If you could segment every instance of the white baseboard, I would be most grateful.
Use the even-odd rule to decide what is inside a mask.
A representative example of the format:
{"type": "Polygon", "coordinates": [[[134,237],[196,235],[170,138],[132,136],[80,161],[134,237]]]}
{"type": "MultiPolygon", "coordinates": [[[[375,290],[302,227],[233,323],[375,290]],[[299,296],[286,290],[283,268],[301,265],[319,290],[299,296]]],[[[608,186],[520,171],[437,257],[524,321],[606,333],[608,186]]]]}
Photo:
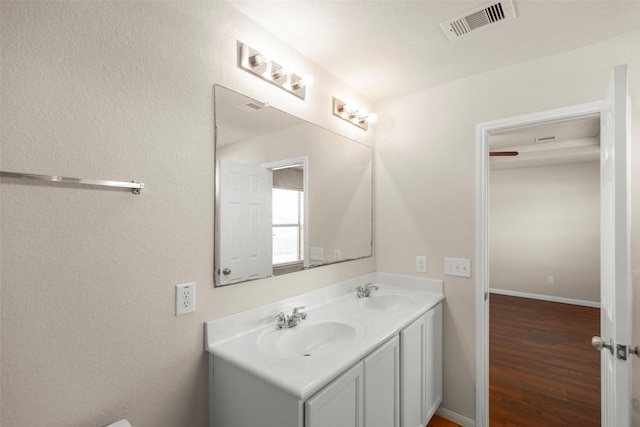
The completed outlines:
{"type": "Polygon", "coordinates": [[[464,427],[475,427],[475,421],[454,412],[445,408],[440,407],[436,410],[436,414],[448,420],[452,421],[461,425],[464,427]]]}
{"type": "Polygon", "coordinates": [[[601,306],[600,302],[596,302],[590,301],[559,297],[544,295],[527,293],[515,291],[505,290],[490,288],[489,291],[491,293],[503,295],[520,297],[540,300],[570,304],[583,306],[596,308],[600,308],[601,306]]]}

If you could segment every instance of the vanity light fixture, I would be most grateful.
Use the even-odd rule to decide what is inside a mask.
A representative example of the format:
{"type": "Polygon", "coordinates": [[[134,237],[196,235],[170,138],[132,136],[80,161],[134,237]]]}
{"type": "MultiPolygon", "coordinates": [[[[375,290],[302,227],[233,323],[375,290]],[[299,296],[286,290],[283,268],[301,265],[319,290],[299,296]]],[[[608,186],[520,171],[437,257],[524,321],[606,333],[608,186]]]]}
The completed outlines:
{"type": "Polygon", "coordinates": [[[363,109],[359,110],[356,104],[352,102],[344,102],[333,96],[333,114],[342,119],[365,130],[368,130],[368,125],[378,123],[378,115],[375,113],[369,113],[363,109]]]}
{"type": "Polygon", "coordinates": [[[309,75],[302,76],[298,75],[292,71],[293,67],[288,64],[282,64],[273,60],[266,54],[260,52],[244,43],[238,41],[238,66],[242,69],[286,91],[295,95],[304,101],[306,94],[306,88],[313,84],[313,77],[309,75]]]}

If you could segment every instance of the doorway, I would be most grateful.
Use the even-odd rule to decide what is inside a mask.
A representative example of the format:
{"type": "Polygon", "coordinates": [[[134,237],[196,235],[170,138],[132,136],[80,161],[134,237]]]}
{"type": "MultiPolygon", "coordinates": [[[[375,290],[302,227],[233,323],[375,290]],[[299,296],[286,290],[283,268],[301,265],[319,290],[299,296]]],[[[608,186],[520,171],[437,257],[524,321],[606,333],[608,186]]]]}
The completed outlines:
{"type": "Polygon", "coordinates": [[[627,359],[629,342],[631,334],[630,275],[629,255],[630,245],[630,186],[629,181],[630,117],[627,64],[615,66],[610,77],[607,90],[602,101],[478,124],[476,128],[476,259],[476,427],[488,426],[488,332],[489,318],[488,307],[489,285],[488,220],[489,134],[494,131],[570,119],[599,113],[601,118],[601,157],[600,161],[601,181],[601,295],[601,335],[593,337],[592,344],[601,354],[601,399],[602,425],[608,427],[630,425],[630,365],[627,359]]]}
{"type": "Polygon", "coordinates": [[[489,138],[492,133],[505,132],[524,127],[531,127],[599,115],[603,109],[602,101],[580,105],[480,124],[477,126],[476,181],[477,190],[476,241],[476,278],[477,282],[476,291],[476,396],[476,426],[488,426],[489,418],[489,377],[489,311],[488,306],[489,288],[489,154],[491,150],[489,143],[489,138]]]}
{"type": "Polygon", "coordinates": [[[600,115],[595,115],[531,126],[525,126],[489,133],[489,211],[489,417],[491,426],[510,425],[530,426],[579,424],[586,426],[600,426],[600,357],[591,347],[591,337],[599,334],[600,270],[600,115]]]}

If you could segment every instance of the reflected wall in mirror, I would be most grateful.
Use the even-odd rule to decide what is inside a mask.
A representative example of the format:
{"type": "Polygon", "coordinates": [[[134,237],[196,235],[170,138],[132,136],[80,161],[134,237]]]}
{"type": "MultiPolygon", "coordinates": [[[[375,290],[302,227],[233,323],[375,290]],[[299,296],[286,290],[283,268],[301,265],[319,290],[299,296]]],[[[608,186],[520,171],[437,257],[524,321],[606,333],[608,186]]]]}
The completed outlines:
{"type": "Polygon", "coordinates": [[[218,85],[215,89],[216,163],[216,257],[215,261],[216,285],[221,286],[293,272],[308,268],[372,256],[372,148],[305,121],[218,85]]]}

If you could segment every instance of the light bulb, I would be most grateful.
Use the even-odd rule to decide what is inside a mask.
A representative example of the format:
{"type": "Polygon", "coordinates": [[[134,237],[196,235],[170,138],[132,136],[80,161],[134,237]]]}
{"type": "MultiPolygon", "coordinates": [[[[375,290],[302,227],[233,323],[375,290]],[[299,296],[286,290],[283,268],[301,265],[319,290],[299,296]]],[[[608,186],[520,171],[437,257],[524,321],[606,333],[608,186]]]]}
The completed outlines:
{"type": "Polygon", "coordinates": [[[313,75],[307,74],[303,76],[301,80],[301,84],[305,87],[309,87],[313,85],[314,81],[313,75]]]}
{"type": "Polygon", "coordinates": [[[282,66],[276,70],[272,72],[272,77],[275,81],[276,80],[287,77],[290,73],[290,72],[286,67],[282,66]]]}
{"type": "Polygon", "coordinates": [[[293,89],[298,89],[311,86],[313,84],[314,80],[312,76],[308,74],[291,84],[293,89]]]}
{"type": "Polygon", "coordinates": [[[345,103],[343,107],[344,111],[350,115],[353,115],[357,110],[357,105],[354,101],[350,100],[345,103]]]}
{"type": "Polygon", "coordinates": [[[369,114],[368,114],[365,120],[367,124],[375,124],[378,122],[379,118],[379,116],[375,113],[371,113],[369,114]]]}
{"type": "Polygon", "coordinates": [[[263,55],[259,54],[255,54],[249,58],[250,65],[253,67],[256,67],[262,65],[264,62],[265,64],[265,58],[263,55]]]}

